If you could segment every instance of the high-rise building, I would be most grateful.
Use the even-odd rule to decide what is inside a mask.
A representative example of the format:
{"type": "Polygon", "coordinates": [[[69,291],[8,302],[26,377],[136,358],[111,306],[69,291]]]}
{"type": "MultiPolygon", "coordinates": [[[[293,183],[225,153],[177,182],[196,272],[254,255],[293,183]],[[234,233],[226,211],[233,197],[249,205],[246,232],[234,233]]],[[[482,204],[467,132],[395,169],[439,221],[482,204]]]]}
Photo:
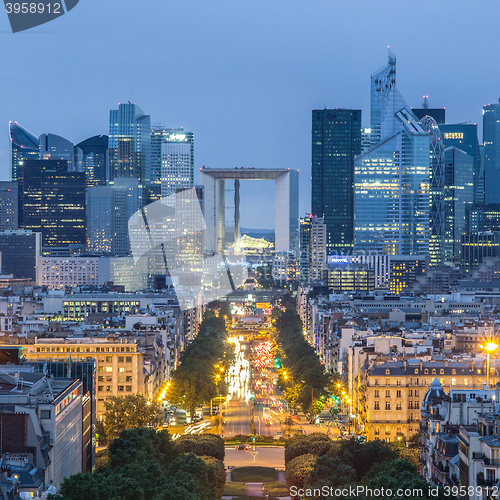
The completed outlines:
{"type": "Polygon", "coordinates": [[[467,208],[467,219],[466,234],[475,234],[485,232],[500,232],[500,204],[491,204],[477,203],[467,208]]]}
{"type": "Polygon", "coordinates": [[[98,135],[89,138],[79,143],[77,146],[82,152],[82,167],[86,177],[86,182],[87,188],[106,185],[108,166],[108,136],[104,135],[98,135]]]}
{"type": "Polygon", "coordinates": [[[444,258],[446,264],[459,263],[461,260],[461,236],[466,231],[467,207],[472,205],[474,197],[474,173],[476,165],[473,157],[469,155],[460,149],[453,146],[444,149],[445,163],[445,234],[444,258]]]}
{"type": "Polygon", "coordinates": [[[488,233],[466,234],[462,235],[461,239],[462,247],[462,265],[468,269],[479,266],[486,257],[500,257],[500,233],[496,233],[486,232],[488,233]]]}
{"type": "Polygon", "coordinates": [[[484,180],[485,192],[484,203],[500,203],[500,191],[497,186],[500,186],[500,99],[498,103],[483,105],[483,134],[484,156],[484,180]]]}
{"type": "Polygon", "coordinates": [[[444,237],[444,163],[438,146],[439,130],[434,120],[430,116],[427,124],[419,123],[396,88],[396,58],[390,54],[387,66],[371,76],[371,124],[372,148],[355,158],[354,189],[354,224],[355,228],[354,243],[355,252],[359,254],[418,255],[430,255],[429,241],[432,234],[435,238],[434,245],[435,254],[434,259],[438,264],[444,237]]]}
{"type": "Polygon", "coordinates": [[[0,231],[9,230],[18,230],[18,186],[17,182],[5,181],[0,181],[0,231]]]}
{"type": "Polygon", "coordinates": [[[18,231],[4,231],[0,232],[0,242],[1,264],[2,274],[12,274],[15,279],[26,279],[38,283],[39,277],[38,273],[39,267],[39,259],[41,255],[41,233],[37,232],[17,230],[18,231]]]}
{"type": "Polygon", "coordinates": [[[193,133],[172,133],[164,137],[161,144],[161,197],[164,198],[176,193],[178,189],[189,188],[194,185],[194,160],[193,156],[194,148],[194,137],[193,133]]]}
{"type": "Polygon", "coordinates": [[[153,186],[161,184],[162,174],[162,144],[166,142],[174,142],[187,143],[190,145],[189,158],[193,175],[192,174],[191,186],[194,182],[194,132],[185,131],[183,128],[167,128],[162,125],[153,125],[151,129],[151,167],[150,184],[153,186]]]}
{"type": "Polygon", "coordinates": [[[29,132],[16,122],[10,122],[9,126],[10,138],[10,169],[12,181],[16,181],[18,177],[18,165],[28,159],[39,159],[39,145],[38,138],[29,132]]]}
{"type": "Polygon", "coordinates": [[[85,174],[81,172],[67,172],[67,162],[63,160],[25,160],[19,171],[19,226],[23,229],[42,232],[42,245],[49,247],[76,244],[85,245],[86,241],[85,192],[85,174]]]}
{"type": "Polygon", "coordinates": [[[300,219],[300,270],[301,274],[300,278],[302,283],[313,281],[320,281],[322,278],[322,271],[326,269],[327,265],[327,250],[326,246],[327,236],[327,228],[322,219],[311,214],[300,219]]]}
{"type": "Polygon", "coordinates": [[[133,178],[138,179],[142,198],[142,190],[145,185],[149,184],[151,172],[151,135],[150,116],[145,114],[137,104],[129,103],[125,104],[119,104],[118,109],[110,111],[110,121],[108,149],[109,159],[109,182],[119,178],[133,178]]]}
{"type": "Polygon", "coordinates": [[[313,215],[322,218],[327,227],[327,239],[326,244],[328,254],[352,254],[353,248],[353,208],[354,156],[361,154],[361,111],[348,109],[326,109],[312,111],[312,170],[311,199],[313,215]]]}
{"type": "Polygon", "coordinates": [[[69,172],[82,172],[82,151],[78,146],[74,146],[72,142],[60,136],[49,133],[47,134],[42,134],[39,139],[39,158],[42,160],[63,160],[67,162],[69,172]]]}
{"type": "Polygon", "coordinates": [[[87,247],[89,251],[99,253],[107,253],[118,256],[124,256],[129,253],[128,220],[138,209],[137,195],[138,191],[138,179],[116,179],[113,186],[88,188],[86,196],[87,224],[87,247]]]}
{"type": "Polygon", "coordinates": [[[311,248],[310,250],[311,242],[311,233],[313,214],[300,218],[299,229],[299,241],[300,263],[300,283],[308,283],[310,280],[310,268],[311,248]]]}
{"type": "Polygon", "coordinates": [[[441,132],[444,148],[455,147],[463,151],[473,158],[474,166],[473,176],[474,202],[479,202],[484,201],[484,175],[481,174],[482,170],[481,156],[477,132],[477,124],[467,123],[461,123],[457,124],[444,124],[439,126],[441,132]]]}

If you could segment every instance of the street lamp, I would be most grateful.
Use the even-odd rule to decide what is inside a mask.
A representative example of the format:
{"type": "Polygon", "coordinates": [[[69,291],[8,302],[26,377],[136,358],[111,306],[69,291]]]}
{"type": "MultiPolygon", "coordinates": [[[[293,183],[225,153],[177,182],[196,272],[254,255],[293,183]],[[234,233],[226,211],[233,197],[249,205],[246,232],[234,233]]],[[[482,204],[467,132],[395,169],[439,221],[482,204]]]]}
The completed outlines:
{"type": "Polygon", "coordinates": [[[499,347],[499,345],[492,342],[487,342],[485,345],[481,346],[487,353],[487,387],[489,388],[490,382],[489,384],[490,372],[490,354],[499,347]]]}

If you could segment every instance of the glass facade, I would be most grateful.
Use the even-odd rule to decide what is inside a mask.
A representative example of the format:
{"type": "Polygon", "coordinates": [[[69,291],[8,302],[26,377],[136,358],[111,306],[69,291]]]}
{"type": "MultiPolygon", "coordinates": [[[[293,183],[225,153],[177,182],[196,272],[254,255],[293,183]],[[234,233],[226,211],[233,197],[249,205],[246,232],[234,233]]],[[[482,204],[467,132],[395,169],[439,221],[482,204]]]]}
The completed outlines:
{"type": "Polygon", "coordinates": [[[19,171],[20,226],[24,229],[42,232],[42,246],[67,246],[71,244],[86,245],[85,183],[85,176],[83,172],[67,172],[67,161],[47,160],[26,160],[19,171]]]}
{"type": "Polygon", "coordinates": [[[500,184],[500,103],[485,105],[483,108],[483,133],[484,155],[484,180],[485,192],[484,203],[500,203],[500,191],[498,187],[500,184]]]}
{"type": "Polygon", "coordinates": [[[18,186],[17,182],[7,181],[0,181],[0,231],[9,230],[18,230],[18,186]]]}
{"type": "Polygon", "coordinates": [[[36,283],[38,276],[38,259],[41,254],[41,234],[28,231],[5,231],[0,233],[0,250],[2,258],[2,274],[11,274],[17,279],[28,279],[36,283]]]}
{"type": "Polygon", "coordinates": [[[327,251],[329,255],[347,255],[353,253],[353,190],[354,156],[361,154],[361,111],[348,109],[312,110],[312,179],[311,190],[312,213],[316,216],[322,218],[327,228],[327,251]]]}
{"type": "Polygon", "coordinates": [[[145,115],[140,107],[135,104],[119,104],[118,110],[110,110],[110,123],[108,144],[109,170],[109,181],[113,182],[116,178],[134,178],[139,180],[139,190],[141,200],[144,186],[149,185],[151,173],[151,134],[150,115],[145,115]]]}
{"type": "Polygon", "coordinates": [[[477,204],[477,203],[467,208],[467,221],[466,234],[475,234],[485,232],[500,232],[500,204],[477,204]]]}
{"type": "Polygon", "coordinates": [[[477,124],[467,123],[461,124],[449,124],[439,125],[442,137],[444,148],[455,147],[463,151],[473,158],[474,166],[473,176],[474,192],[474,202],[484,202],[484,170],[481,159],[480,148],[478,140],[477,128],[477,124]]]}
{"type": "Polygon", "coordinates": [[[387,66],[371,76],[371,129],[372,147],[354,159],[354,249],[357,254],[420,255],[429,255],[429,242],[432,230],[431,214],[433,198],[430,189],[432,177],[442,164],[437,156],[434,170],[432,160],[435,154],[431,147],[432,134],[419,123],[395,87],[396,77],[396,58],[390,53],[387,66]]]}
{"type": "Polygon", "coordinates": [[[85,140],[78,144],[77,146],[82,152],[82,165],[86,178],[86,184],[87,188],[106,185],[106,181],[108,166],[108,136],[104,135],[98,135],[85,140]]]}
{"type": "Polygon", "coordinates": [[[10,165],[11,179],[15,182],[18,178],[18,168],[19,164],[28,159],[39,159],[39,146],[38,139],[16,122],[10,122],[9,126],[10,138],[10,165]]]}
{"type": "Polygon", "coordinates": [[[449,147],[444,150],[445,165],[445,264],[461,263],[461,237],[466,229],[466,222],[467,208],[472,205],[474,197],[474,181],[475,163],[474,158],[463,151],[455,147],[449,147]]]}
{"type": "Polygon", "coordinates": [[[311,251],[310,247],[311,243],[312,215],[300,218],[300,239],[299,243],[300,257],[300,283],[308,283],[310,279],[310,267],[311,251]]]}
{"type": "Polygon", "coordinates": [[[43,160],[65,160],[68,165],[68,171],[73,172],[82,172],[82,152],[79,147],[75,147],[72,142],[60,136],[48,133],[50,134],[42,134],[39,139],[39,158],[43,160]]]}

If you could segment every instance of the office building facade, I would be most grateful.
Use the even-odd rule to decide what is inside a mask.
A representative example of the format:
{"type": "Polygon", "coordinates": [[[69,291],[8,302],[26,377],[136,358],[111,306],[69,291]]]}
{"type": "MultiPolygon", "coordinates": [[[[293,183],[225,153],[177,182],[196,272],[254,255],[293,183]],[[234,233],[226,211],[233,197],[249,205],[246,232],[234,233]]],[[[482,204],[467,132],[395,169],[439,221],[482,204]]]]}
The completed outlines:
{"type": "Polygon", "coordinates": [[[461,236],[462,256],[462,264],[467,270],[478,266],[483,263],[484,259],[488,257],[500,257],[500,233],[491,233],[466,234],[461,236]]]}
{"type": "Polygon", "coordinates": [[[499,103],[495,103],[483,106],[483,134],[484,156],[484,184],[485,190],[484,203],[500,203],[500,191],[497,186],[500,186],[500,99],[499,103]]]}
{"type": "MultiPolygon", "coordinates": [[[[443,144],[444,148],[455,147],[463,151],[473,158],[474,170],[473,168],[472,179],[474,191],[474,202],[484,202],[484,169],[482,163],[478,138],[477,128],[477,124],[467,123],[460,123],[458,124],[444,124],[439,126],[442,136],[443,144]]],[[[468,178],[467,183],[472,182],[468,178]]]]}
{"type": "Polygon", "coordinates": [[[485,232],[500,232],[500,204],[491,204],[477,203],[467,208],[467,222],[466,233],[471,234],[475,234],[485,232]]]}
{"type": "Polygon", "coordinates": [[[190,141],[187,134],[177,134],[172,134],[161,143],[161,198],[173,195],[180,189],[191,188],[194,184],[194,170],[193,145],[190,141]]]}
{"type": "Polygon", "coordinates": [[[39,278],[39,261],[41,254],[41,233],[21,230],[13,231],[8,230],[0,232],[0,242],[1,264],[2,274],[6,275],[12,274],[15,279],[25,279],[33,281],[34,284],[38,284],[39,278]]]}
{"type": "Polygon", "coordinates": [[[12,181],[17,181],[19,164],[22,164],[25,160],[34,159],[39,159],[39,145],[38,138],[36,137],[16,122],[9,122],[9,131],[10,139],[9,143],[10,149],[10,172],[12,181]]]}
{"type": "Polygon", "coordinates": [[[85,245],[86,241],[85,188],[85,176],[83,172],[67,172],[67,161],[51,160],[26,160],[19,171],[19,224],[21,228],[42,233],[42,245],[48,247],[67,246],[73,244],[85,245]]]}
{"type": "Polygon", "coordinates": [[[367,255],[374,252],[392,255],[426,255],[430,253],[429,242],[431,235],[435,235],[437,248],[444,237],[444,228],[442,216],[444,193],[439,191],[444,185],[440,175],[444,165],[437,150],[431,150],[431,139],[438,139],[438,130],[430,131],[422,127],[395,87],[396,59],[390,55],[388,65],[371,77],[371,130],[373,145],[371,149],[355,158],[354,187],[354,248],[356,253],[367,255]],[[433,181],[431,176],[435,177],[435,200],[431,195],[431,185],[433,181]]]}
{"type": "MultiPolygon", "coordinates": [[[[182,166],[187,177],[188,181],[182,184],[194,185],[194,132],[186,131],[182,128],[167,128],[162,125],[153,125],[151,129],[151,166],[150,187],[161,186],[163,176],[162,172],[163,162],[162,145],[166,143],[175,144],[189,144],[189,148],[183,148],[184,157],[182,166]],[[189,168],[185,163],[186,159],[189,164],[189,168]]],[[[170,191],[175,192],[175,188],[170,191]]]]}
{"type": "Polygon", "coordinates": [[[89,138],[79,143],[77,146],[82,152],[82,170],[85,174],[86,178],[86,187],[106,186],[108,167],[108,136],[104,135],[98,135],[89,138]]]}
{"type": "Polygon", "coordinates": [[[39,137],[39,158],[42,160],[59,160],[67,162],[67,167],[69,172],[82,172],[82,150],[70,141],[60,136],[46,132],[39,137]]]}
{"type": "Polygon", "coordinates": [[[17,182],[7,181],[0,181],[0,231],[9,230],[18,230],[18,186],[17,182]]]}
{"type": "Polygon", "coordinates": [[[467,208],[472,205],[474,198],[474,177],[475,165],[474,158],[463,151],[455,147],[448,147],[444,150],[445,162],[445,236],[444,257],[445,263],[450,265],[461,261],[461,235],[466,232],[467,212],[467,208]]]}
{"type": "Polygon", "coordinates": [[[354,202],[353,193],[354,171],[354,158],[361,153],[361,111],[348,109],[326,109],[312,111],[312,158],[311,191],[312,214],[323,219],[327,229],[327,239],[326,244],[328,254],[344,255],[353,253],[353,218],[354,202]]]}
{"type": "Polygon", "coordinates": [[[109,182],[119,178],[133,178],[138,179],[142,194],[142,188],[149,183],[149,177],[151,173],[151,135],[150,116],[145,114],[140,107],[135,104],[129,103],[125,104],[119,104],[118,109],[110,111],[110,123],[108,144],[109,166],[109,182]]]}
{"type": "Polygon", "coordinates": [[[127,255],[130,250],[128,231],[128,220],[138,209],[138,179],[116,179],[113,186],[103,187],[93,187],[88,189],[86,195],[87,235],[87,248],[90,252],[103,253],[119,256],[127,255]]]}

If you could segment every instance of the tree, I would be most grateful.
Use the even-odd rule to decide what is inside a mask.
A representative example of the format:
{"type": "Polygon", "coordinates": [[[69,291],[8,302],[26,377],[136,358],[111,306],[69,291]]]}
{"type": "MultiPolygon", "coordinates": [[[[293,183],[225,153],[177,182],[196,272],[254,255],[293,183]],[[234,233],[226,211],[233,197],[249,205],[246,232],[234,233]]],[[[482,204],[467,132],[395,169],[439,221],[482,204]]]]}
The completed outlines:
{"type": "Polygon", "coordinates": [[[366,443],[362,443],[355,439],[342,442],[337,451],[336,456],[344,463],[352,467],[356,472],[357,479],[359,480],[365,476],[368,471],[373,465],[397,459],[399,455],[392,445],[380,440],[374,440],[366,443]]]}
{"type": "Polygon", "coordinates": [[[224,320],[230,323],[232,320],[232,314],[230,308],[227,304],[223,304],[221,308],[220,309],[219,316],[220,318],[224,318],[224,320]]]}
{"type": "MultiPolygon", "coordinates": [[[[335,457],[331,458],[327,456],[322,456],[317,458],[312,469],[306,479],[305,484],[305,488],[315,489],[316,488],[321,490],[324,486],[335,489],[336,487],[354,482],[356,475],[355,470],[350,466],[345,464],[339,459],[335,457]]],[[[324,498],[320,496],[319,498],[324,498]]]]}
{"type": "Polygon", "coordinates": [[[419,444],[420,438],[420,434],[418,433],[416,433],[411,436],[410,437],[407,442],[409,447],[412,448],[417,448],[419,444]]]}
{"type": "Polygon", "coordinates": [[[273,307],[271,315],[272,319],[277,319],[281,317],[282,316],[282,312],[280,308],[276,306],[274,307],[273,307]]]}
{"type": "Polygon", "coordinates": [[[286,477],[286,484],[288,488],[295,486],[298,488],[303,488],[307,477],[312,471],[317,458],[313,455],[309,454],[305,454],[295,458],[287,464],[285,473],[286,477]]]}
{"type": "Polygon", "coordinates": [[[187,434],[179,437],[176,443],[182,453],[187,453],[192,452],[199,456],[211,456],[220,461],[224,461],[225,455],[225,448],[224,441],[218,436],[211,434],[203,434],[197,435],[191,434],[187,434]]]}
{"type": "Polygon", "coordinates": [[[103,420],[98,420],[96,423],[96,439],[99,443],[100,446],[107,446],[108,442],[105,426],[103,420]]]}
{"type": "Polygon", "coordinates": [[[158,406],[156,403],[147,404],[149,403],[141,394],[133,394],[120,397],[112,396],[104,403],[106,411],[104,419],[107,438],[111,440],[116,439],[122,430],[131,429],[148,426],[148,424],[153,427],[158,426],[161,422],[158,406]]]}
{"type": "Polygon", "coordinates": [[[213,468],[215,472],[217,481],[218,495],[217,499],[221,499],[223,494],[226,481],[226,474],[224,465],[224,461],[218,460],[212,456],[199,456],[205,463],[213,468]]]}
{"type": "Polygon", "coordinates": [[[194,495],[185,498],[192,498],[198,500],[213,500],[218,498],[217,478],[215,469],[199,458],[192,453],[176,458],[169,467],[167,486],[166,490],[160,498],[163,500],[171,500],[170,489],[176,486],[180,488],[184,488],[189,495],[194,495]]]}
{"type": "Polygon", "coordinates": [[[321,433],[314,433],[309,435],[297,435],[287,440],[285,444],[285,465],[299,456],[309,454],[316,456],[322,456],[324,455],[333,456],[334,452],[338,445],[326,435],[321,433]]]}
{"type": "Polygon", "coordinates": [[[137,429],[123,430],[117,438],[110,444],[108,449],[109,459],[109,466],[112,468],[119,468],[131,464],[138,463],[149,460],[153,460],[160,464],[165,472],[172,461],[181,454],[181,450],[172,440],[169,432],[165,430],[157,431],[151,428],[135,428],[137,429]]]}
{"type": "Polygon", "coordinates": [[[288,404],[290,408],[296,408],[297,405],[299,400],[302,388],[301,384],[296,384],[293,386],[285,389],[284,393],[284,397],[288,404]]]}

